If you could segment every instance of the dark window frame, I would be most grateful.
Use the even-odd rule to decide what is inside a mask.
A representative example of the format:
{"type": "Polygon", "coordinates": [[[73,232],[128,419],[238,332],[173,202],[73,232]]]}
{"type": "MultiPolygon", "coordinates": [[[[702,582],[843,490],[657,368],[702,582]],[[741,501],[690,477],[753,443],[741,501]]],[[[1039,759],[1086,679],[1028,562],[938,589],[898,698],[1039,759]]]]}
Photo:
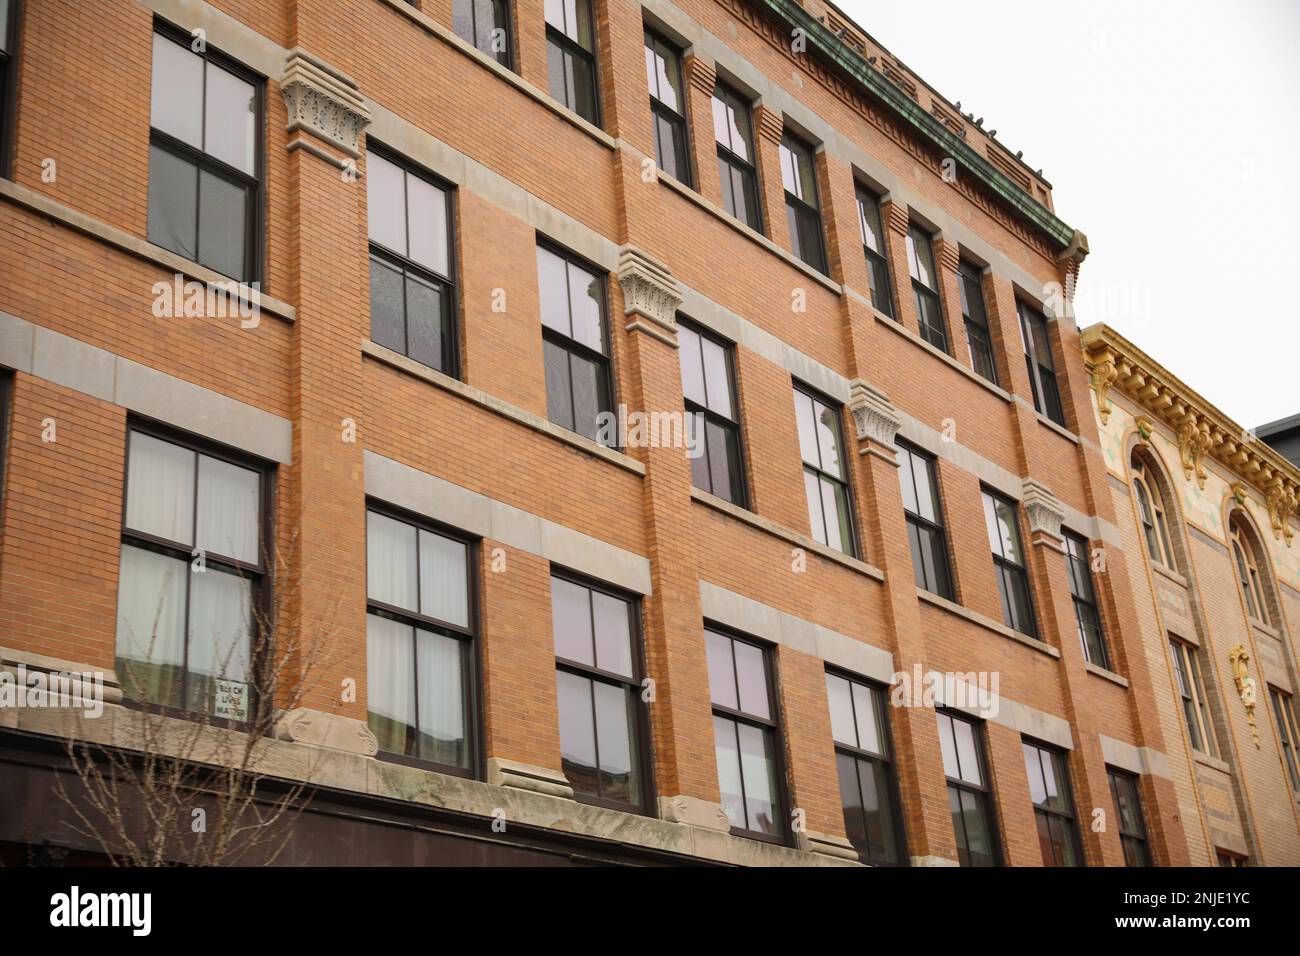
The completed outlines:
{"type": "MultiPolygon", "coordinates": [[[[749,725],[771,734],[776,805],[778,833],[768,834],[734,825],[730,828],[731,834],[762,842],[785,846],[789,846],[794,832],[791,823],[791,804],[785,755],[785,736],[783,714],[778,692],[776,651],[774,646],[706,618],[703,628],[725,638],[757,648],[763,655],[765,679],[770,717],[764,718],[714,702],[710,691],[711,717],[749,725]]],[[[743,769],[742,770],[742,796],[744,796],[743,769]]],[[[735,669],[733,657],[733,677],[735,669]]]]}
{"type": "Polygon", "coordinates": [[[665,169],[663,161],[664,145],[661,139],[659,120],[666,122],[674,131],[674,160],[678,167],[678,174],[669,174],[688,187],[695,188],[695,177],[692,165],[692,151],[690,141],[690,125],[686,111],[688,104],[688,92],[683,65],[683,54],[680,48],[661,33],[648,25],[644,25],[645,48],[656,55],[660,55],[675,73],[682,100],[680,111],[670,106],[657,96],[654,89],[650,89],[650,105],[652,117],[657,167],[661,170],[665,169]]]}
{"type": "Polygon", "coordinates": [[[875,309],[889,318],[895,319],[897,314],[894,303],[893,279],[888,253],[888,245],[880,196],[873,190],[859,182],[855,182],[855,197],[864,255],[866,259],[872,304],[875,309]],[[867,242],[868,223],[865,212],[868,208],[874,211],[875,224],[879,232],[879,240],[882,250],[873,250],[867,242]]]}
{"type": "MultiPolygon", "coordinates": [[[[700,489],[749,510],[749,486],[744,428],[741,420],[736,363],[736,345],[689,319],[679,315],[678,325],[705,340],[709,341],[722,349],[726,360],[729,391],[734,419],[728,418],[688,397],[683,389],[684,410],[691,415],[702,415],[705,422],[727,431],[733,431],[736,437],[737,453],[737,474],[739,478],[740,501],[719,494],[711,488],[700,489]]],[[[705,459],[709,461],[707,429],[701,439],[706,443],[705,459]]]]}
{"type": "MultiPolygon", "coordinates": [[[[731,211],[727,213],[761,235],[765,235],[762,191],[760,183],[757,162],[752,101],[730,84],[718,78],[710,101],[716,100],[738,113],[743,110],[749,135],[745,145],[751,159],[744,159],[734,152],[731,144],[725,144],[717,140],[715,131],[715,144],[718,161],[739,174],[743,188],[752,192],[752,204],[746,197],[746,210],[753,209],[752,218],[741,219],[731,211]]],[[[734,197],[732,177],[728,177],[721,183],[725,209],[729,197],[734,197]]],[[[735,209],[735,200],[731,198],[731,208],[735,209]]]]}
{"type": "Polygon", "coordinates": [[[1020,521],[1020,503],[996,492],[986,486],[981,487],[982,494],[995,503],[1000,502],[1009,508],[1014,521],[1014,531],[1018,548],[1025,560],[1025,564],[1019,564],[1006,557],[999,546],[998,550],[990,549],[997,575],[1004,616],[1004,625],[1032,638],[1038,639],[1037,616],[1034,600],[1034,593],[1028,567],[1028,556],[1020,521]],[[1012,622],[1012,606],[1009,602],[1010,588],[1008,581],[1019,581],[1024,590],[1024,601],[1028,617],[1028,629],[1018,630],[1012,622]]]}
{"type": "MultiPolygon", "coordinates": [[[[985,734],[985,722],[945,707],[937,707],[936,714],[950,720],[963,722],[970,726],[981,784],[976,784],[963,779],[948,776],[945,768],[945,778],[949,794],[953,791],[971,794],[982,814],[987,828],[992,860],[990,866],[997,867],[1003,864],[1003,853],[998,825],[994,794],[990,782],[985,734]]],[[[960,863],[960,856],[965,845],[965,851],[969,856],[969,837],[954,831],[959,857],[959,865],[971,865],[960,863]]]]}
{"type": "Polygon", "coordinates": [[[1135,774],[1107,766],[1107,775],[1117,822],[1116,831],[1120,839],[1127,867],[1146,867],[1154,865],[1148,838],[1139,776],[1135,774]],[[1131,788],[1132,801],[1136,817],[1137,829],[1127,828],[1121,811],[1120,786],[1131,788]]]}
{"type": "MultiPolygon", "coordinates": [[[[364,512],[377,514],[435,535],[459,542],[466,547],[466,579],[468,624],[464,627],[370,598],[367,578],[366,613],[393,620],[408,626],[455,638],[459,641],[466,736],[467,766],[463,767],[381,750],[376,755],[376,759],[412,767],[428,769],[469,779],[482,779],[484,758],[483,701],[479,689],[481,678],[480,656],[482,651],[479,576],[479,555],[481,540],[463,531],[379,499],[366,496],[364,512]]],[[[418,677],[417,642],[413,637],[412,656],[413,677],[418,677]]],[[[418,733],[418,678],[413,699],[418,733]]],[[[418,543],[416,553],[416,582],[420,587],[418,543]]]]}
{"type": "Polygon", "coordinates": [[[22,21],[22,0],[10,0],[6,27],[7,47],[0,50],[0,178],[11,179],[13,174],[13,150],[17,111],[17,80],[21,59],[21,47],[18,36],[19,26],[22,21]]]}
{"type": "Polygon", "coordinates": [[[1073,607],[1085,660],[1089,663],[1107,670],[1112,670],[1098,591],[1091,572],[1090,545],[1088,539],[1067,529],[1061,529],[1065,547],[1065,557],[1073,607]],[[1089,645],[1087,630],[1088,623],[1095,629],[1097,647],[1095,651],[1089,645]]]}
{"type": "MultiPolygon", "coordinates": [[[[873,866],[910,866],[910,860],[898,778],[893,753],[892,726],[886,704],[889,692],[887,686],[828,664],[824,670],[827,674],[867,688],[879,705],[876,712],[878,732],[880,736],[883,752],[879,754],[832,739],[835,752],[851,758],[857,763],[865,762],[883,766],[893,804],[892,824],[900,858],[897,863],[883,859],[877,859],[859,850],[859,860],[873,866]]],[[[856,726],[856,700],[850,692],[856,726]]]]}
{"type": "MultiPolygon", "coordinates": [[[[823,545],[855,559],[861,556],[856,517],[856,506],[853,487],[850,448],[845,439],[843,424],[844,405],[797,379],[792,378],[793,392],[800,392],[810,399],[816,415],[816,405],[820,404],[835,412],[835,420],[839,446],[841,451],[844,476],[840,478],[821,469],[820,465],[813,465],[805,461],[800,452],[801,472],[813,471],[819,479],[824,478],[844,488],[849,532],[849,549],[836,549],[831,546],[824,526],[822,531],[828,542],[823,545]]],[[[809,514],[810,530],[812,532],[812,515],[809,514]]],[[[799,426],[796,419],[796,434],[799,426]]],[[[823,512],[823,523],[827,519],[823,512]]]]}
{"type": "Polygon", "coordinates": [[[918,480],[915,463],[919,462],[923,465],[937,519],[930,519],[908,510],[904,500],[904,511],[915,574],[925,580],[917,586],[950,601],[956,602],[956,590],[946,525],[944,521],[943,502],[938,479],[936,457],[900,440],[895,440],[900,452],[899,460],[900,480],[906,475],[912,479],[914,498],[919,502],[916,486],[918,480]],[[923,532],[930,537],[932,550],[936,557],[936,581],[930,581],[918,550],[919,537],[923,532]],[[943,565],[942,571],[938,567],[940,557],[943,565]]]}
{"type": "Polygon", "coordinates": [[[461,353],[462,325],[460,311],[457,222],[459,193],[457,187],[379,141],[368,138],[366,154],[372,153],[402,170],[408,247],[410,238],[410,209],[405,176],[413,176],[443,192],[446,197],[447,276],[441,276],[433,270],[367,236],[368,259],[379,261],[401,273],[404,283],[408,273],[423,283],[439,286],[444,312],[442,323],[445,332],[442,358],[446,368],[435,368],[409,355],[409,317],[403,295],[403,329],[408,349],[398,352],[411,360],[456,379],[460,379],[462,359],[461,353]]]}
{"type": "MultiPolygon", "coordinates": [[[[1073,850],[1079,867],[1087,866],[1079,831],[1076,804],[1073,795],[1069,769],[1068,753],[1060,748],[1049,745],[1032,738],[1022,737],[1022,748],[1026,753],[1031,749],[1037,751],[1040,764],[1045,760],[1050,760],[1058,789],[1058,795],[1064,797],[1069,810],[1033,802],[1031,789],[1031,801],[1036,823],[1041,819],[1047,822],[1050,836],[1052,821],[1058,821],[1064,828],[1073,850]]],[[[1050,863],[1044,858],[1044,866],[1062,867],[1072,865],[1065,862],[1057,861],[1053,849],[1053,859],[1050,863]]],[[[1042,836],[1035,827],[1040,849],[1042,851],[1042,836]]]]}
{"type": "MultiPolygon", "coordinates": [[[[265,636],[261,628],[274,611],[275,524],[275,465],[252,454],[205,437],[147,418],[129,415],[124,433],[123,456],[124,464],[119,527],[119,560],[121,547],[128,545],[183,561],[190,569],[198,543],[187,544],[130,528],[127,523],[131,433],[135,432],[259,474],[259,564],[253,564],[203,549],[204,565],[217,568],[219,573],[236,573],[250,580],[250,671],[248,717],[242,720],[205,714],[201,717],[215,727],[240,730],[264,726],[274,702],[261,696],[260,688],[267,675],[267,661],[255,652],[265,636]]],[[[197,711],[124,696],[123,704],[135,710],[191,720],[197,711]]],[[[187,570],[185,589],[186,610],[182,678],[179,694],[182,702],[188,699],[190,638],[189,629],[190,588],[194,571],[187,570]]],[[[194,506],[197,524],[198,499],[196,495],[194,506]]],[[[197,490],[198,470],[196,462],[195,481],[197,490]]],[[[273,649],[264,647],[262,651],[273,654],[273,649]]]]}
{"type": "Polygon", "coordinates": [[[1152,563],[1177,571],[1177,556],[1169,530],[1166,504],[1154,468],[1136,453],[1131,458],[1132,484],[1137,505],[1139,523],[1142,531],[1148,557],[1152,563]]]}
{"type": "MultiPolygon", "coordinates": [[[[452,28],[456,35],[479,51],[507,69],[514,71],[514,41],[511,11],[511,0],[489,0],[503,17],[500,26],[505,36],[505,50],[495,53],[480,46],[478,42],[480,27],[477,14],[478,9],[476,0],[467,0],[469,6],[471,37],[465,37],[455,30],[455,2],[452,7],[452,28]]],[[[495,27],[488,26],[488,37],[495,27]]]]}
{"type": "MultiPolygon", "coordinates": [[[[620,686],[632,691],[636,704],[636,714],[628,729],[634,734],[637,748],[637,767],[642,783],[641,803],[633,803],[581,792],[574,788],[573,796],[576,801],[595,806],[652,816],[656,814],[657,792],[654,769],[653,738],[648,708],[641,695],[648,675],[644,635],[643,596],[558,565],[552,564],[549,578],[557,578],[592,592],[597,592],[627,603],[630,610],[629,623],[633,679],[555,654],[556,673],[563,671],[594,682],[620,686]]],[[[598,729],[595,746],[599,747],[598,729]]]]}
{"type": "MultiPolygon", "coordinates": [[[[228,278],[247,284],[262,282],[265,275],[266,133],[267,114],[266,99],[267,77],[205,43],[203,52],[192,51],[193,35],[161,18],[155,18],[151,35],[156,34],[180,45],[194,55],[252,85],[254,92],[254,173],[250,175],[165,132],[149,126],[149,144],[196,168],[200,182],[195,191],[195,211],[196,263],[211,268],[196,257],[201,253],[196,243],[202,231],[199,213],[201,205],[201,173],[206,172],[224,181],[249,190],[245,225],[244,276],[228,278]]],[[[206,119],[206,102],[201,105],[206,119]]]]}
{"type": "Polygon", "coordinates": [[[917,222],[910,222],[905,240],[909,250],[909,276],[916,301],[919,335],[926,343],[948,355],[950,337],[944,312],[938,261],[934,247],[934,235],[917,222]],[[925,242],[934,285],[928,285],[919,277],[921,256],[917,246],[918,239],[925,242]],[[940,324],[936,327],[926,320],[925,302],[929,303],[940,324]],[[914,260],[917,264],[914,272],[912,264],[914,260]]]}
{"type": "Polygon", "coordinates": [[[965,258],[960,258],[958,265],[958,284],[960,301],[972,370],[995,386],[999,385],[997,366],[988,319],[987,304],[983,292],[983,270],[965,258]],[[974,308],[973,293],[978,294],[978,309],[974,308]]]}
{"type": "Polygon", "coordinates": [[[577,40],[569,36],[561,29],[543,18],[548,49],[553,45],[561,51],[562,56],[578,58],[588,64],[592,81],[592,117],[584,117],[577,109],[577,97],[570,105],[567,77],[567,70],[564,82],[567,98],[559,101],[564,107],[598,128],[603,128],[601,93],[601,81],[599,65],[599,44],[596,29],[596,12],[594,8],[595,0],[579,0],[574,12],[580,17],[586,15],[591,38],[591,50],[587,49],[577,40]],[[582,6],[582,11],[577,10],[577,6],[582,6]]]}
{"type": "Polygon", "coordinates": [[[1229,540],[1240,587],[1244,597],[1249,618],[1253,622],[1271,628],[1271,619],[1264,576],[1253,542],[1253,532],[1239,512],[1235,512],[1230,516],[1229,529],[1229,540]]]}
{"type": "Polygon", "coordinates": [[[1016,305],[1035,410],[1062,428],[1067,428],[1056,363],[1047,318],[1039,308],[1018,297],[1016,305]],[[1035,332],[1036,328],[1041,328],[1044,340],[1041,345],[1035,332]],[[1039,352],[1052,364],[1045,366],[1039,361],[1039,352]],[[1050,381],[1051,389],[1045,388],[1050,381]]]}
{"type": "Polygon", "coordinates": [[[1282,758],[1294,793],[1300,795],[1300,724],[1297,723],[1292,695],[1270,685],[1268,690],[1277,727],[1282,758]]]}
{"type": "Polygon", "coordinates": [[[798,224],[800,220],[810,218],[815,221],[816,245],[814,249],[802,249],[798,238],[799,230],[790,228],[791,251],[802,263],[829,277],[829,261],[825,233],[825,226],[820,205],[815,146],[788,129],[783,132],[779,152],[789,154],[793,161],[792,175],[796,184],[800,185],[798,153],[805,153],[811,175],[812,198],[791,193],[784,183],[785,178],[783,169],[783,189],[788,221],[793,225],[798,224]]]}
{"type": "Polygon", "coordinates": [[[1168,638],[1174,667],[1175,689],[1182,707],[1185,727],[1194,750],[1218,758],[1218,747],[1199,659],[1200,648],[1172,635],[1168,638]]]}
{"type": "MultiPolygon", "coordinates": [[[[601,331],[604,354],[579,341],[541,322],[543,345],[549,341],[570,355],[576,354],[580,357],[593,362],[602,369],[605,392],[609,401],[609,408],[600,410],[613,412],[618,408],[619,400],[617,377],[615,371],[614,337],[612,333],[609,290],[610,274],[607,270],[538,233],[535,246],[546,251],[592,275],[597,281],[600,291],[601,331]]],[[[616,434],[612,445],[606,446],[616,451],[622,450],[624,435],[616,434]]],[[[583,434],[575,428],[571,429],[550,419],[549,394],[547,421],[575,434],[583,434]]],[[[569,368],[570,407],[574,409],[572,364],[569,368]]],[[[541,293],[539,273],[539,298],[541,293]]]]}

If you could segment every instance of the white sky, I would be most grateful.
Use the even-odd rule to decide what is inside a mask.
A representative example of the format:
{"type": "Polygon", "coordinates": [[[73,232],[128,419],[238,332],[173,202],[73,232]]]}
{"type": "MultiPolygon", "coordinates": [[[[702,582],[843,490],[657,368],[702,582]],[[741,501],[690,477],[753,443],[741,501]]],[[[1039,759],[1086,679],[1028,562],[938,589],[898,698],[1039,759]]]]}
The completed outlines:
{"type": "Polygon", "coordinates": [[[1246,428],[1300,413],[1300,313],[1283,292],[1300,274],[1300,0],[1090,0],[1085,4],[1055,0],[925,0],[924,5],[881,0],[835,0],[842,10],[948,99],[998,131],[998,139],[1051,181],[1057,215],[1089,236],[1091,252],[1082,269],[1075,311],[1080,328],[1104,320],[1246,428]]]}

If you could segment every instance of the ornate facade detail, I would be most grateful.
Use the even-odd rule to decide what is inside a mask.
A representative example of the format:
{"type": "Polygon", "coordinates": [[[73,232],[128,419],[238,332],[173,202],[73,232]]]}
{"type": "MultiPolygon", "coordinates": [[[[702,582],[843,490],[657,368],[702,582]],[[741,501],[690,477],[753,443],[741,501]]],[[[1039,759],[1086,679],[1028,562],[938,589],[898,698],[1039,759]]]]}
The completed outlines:
{"type": "Polygon", "coordinates": [[[1152,433],[1153,433],[1154,425],[1150,418],[1146,416],[1139,416],[1135,421],[1138,434],[1139,442],[1144,445],[1149,444],[1152,433]]]}
{"type": "Polygon", "coordinates": [[[676,311],[683,299],[675,279],[667,267],[636,247],[629,245],[621,249],[617,273],[624,300],[624,314],[632,319],[626,329],[649,332],[671,344],[676,345],[676,311]]]}
{"type": "Polygon", "coordinates": [[[1208,437],[1199,421],[1189,415],[1178,427],[1178,438],[1181,460],[1186,480],[1190,480],[1195,476],[1199,488],[1204,488],[1207,475],[1202,460],[1208,441],[1208,437]]]}
{"type": "Polygon", "coordinates": [[[1249,666],[1250,656],[1243,644],[1238,644],[1229,651],[1229,660],[1236,688],[1247,715],[1255,745],[1257,749],[1261,747],[1255,713],[1257,690],[1255,679],[1249,675],[1249,666]]]}
{"type": "Polygon", "coordinates": [[[1239,507],[1244,507],[1247,499],[1247,491],[1245,485],[1239,481],[1231,482],[1230,488],[1230,492],[1234,502],[1239,507]]]}
{"type": "Polygon", "coordinates": [[[886,394],[862,379],[855,379],[850,386],[850,409],[854,418],[858,439],[869,440],[892,450],[895,436],[901,423],[901,418],[886,394]]]}
{"type": "Polygon", "coordinates": [[[1108,350],[1094,362],[1091,369],[1091,384],[1096,396],[1099,414],[1103,425],[1108,423],[1111,407],[1108,396],[1111,387],[1119,375],[1112,355],[1108,350]]]}
{"type": "Polygon", "coordinates": [[[683,795],[661,796],[659,800],[660,818],[668,822],[696,826],[721,832],[730,832],[731,822],[721,804],[683,795]]]}
{"type": "Polygon", "coordinates": [[[1293,494],[1289,494],[1279,480],[1267,490],[1265,498],[1269,516],[1275,540],[1285,539],[1287,546],[1291,546],[1294,532],[1289,521],[1297,506],[1297,499],[1293,494]]]}
{"type": "Polygon", "coordinates": [[[1031,533],[1044,533],[1056,538],[1061,538],[1061,528],[1065,517],[1063,505],[1045,485],[1033,478],[1024,478],[1022,486],[1022,501],[1029,523],[1031,533]]]}
{"type": "Polygon", "coordinates": [[[360,158],[360,136],[370,121],[370,114],[355,82],[298,47],[289,53],[280,83],[288,114],[287,132],[305,131],[341,149],[354,158],[360,158]]]}
{"type": "Polygon", "coordinates": [[[367,756],[375,756],[380,748],[377,739],[366,723],[362,721],[306,708],[296,708],[283,713],[276,722],[274,734],[277,739],[290,741],[367,756]]]}

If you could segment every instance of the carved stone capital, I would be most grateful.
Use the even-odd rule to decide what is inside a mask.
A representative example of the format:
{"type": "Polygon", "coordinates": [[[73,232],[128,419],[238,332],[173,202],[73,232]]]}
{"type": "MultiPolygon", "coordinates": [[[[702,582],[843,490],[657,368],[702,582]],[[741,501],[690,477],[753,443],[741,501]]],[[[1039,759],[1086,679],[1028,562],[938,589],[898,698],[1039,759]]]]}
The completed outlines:
{"type": "Polygon", "coordinates": [[[562,773],[502,758],[490,757],[487,762],[488,776],[488,784],[529,791],[562,798],[573,799],[573,790],[562,773]]]}
{"type": "Polygon", "coordinates": [[[691,825],[724,832],[730,832],[731,824],[721,804],[683,795],[658,797],[660,818],[667,822],[691,825]]]}
{"type": "Polygon", "coordinates": [[[901,418],[896,407],[891,403],[887,395],[861,378],[850,383],[850,409],[854,418],[858,438],[868,440],[892,450],[895,436],[901,423],[901,418]]]}
{"type": "Polygon", "coordinates": [[[1024,478],[1022,486],[1022,502],[1029,521],[1031,534],[1041,532],[1056,538],[1061,538],[1061,528],[1065,517],[1063,505],[1044,484],[1032,478],[1024,478]]]}
{"type": "Polygon", "coordinates": [[[667,267],[636,247],[628,245],[621,249],[617,273],[624,299],[625,315],[632,318],[626,328],[630,331],[644,331],[676,347],[676,310],[683,299],[675,279],[667,267]]]}
{"type": "Polygon", "coordinates": [[[354,81],[300,48],[289,51],[280,84],[288,115],[287,132],[302,130],[341,149],[356,159],[360,156],[360,136],[370,121],[370,114],[354,81]]]}
{"type": "Polygon", "coordinates": [[[276,721],[274,735],[277,739],[296,742],[366,756],[375,756],[379,749],[377,739],[364,721],[305,708],[296,708],[281,713],[276,721]]]}

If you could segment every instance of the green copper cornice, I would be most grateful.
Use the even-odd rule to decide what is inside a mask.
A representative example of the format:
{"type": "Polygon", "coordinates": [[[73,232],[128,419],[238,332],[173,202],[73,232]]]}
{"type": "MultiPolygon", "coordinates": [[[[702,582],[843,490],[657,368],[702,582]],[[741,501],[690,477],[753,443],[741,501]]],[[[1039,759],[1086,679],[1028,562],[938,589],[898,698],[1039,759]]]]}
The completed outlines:
{"type": "MultiPolygon", "coordinates": [[[[793,0],[754,0],[757,4],[804,32],[809,42],[810,51],[814,49],[857,81],[892,110],[920,137],[957,161],[962,168],[1060,247],[1062,253],[1076,244],[1076,230],[1031,198],[988,160],[941,122],[928,114],[915,102],[845,45],[825,26],[793,0]]],[[[1081,247],[1086,255],[1086,239],[1081,247]]]]}

